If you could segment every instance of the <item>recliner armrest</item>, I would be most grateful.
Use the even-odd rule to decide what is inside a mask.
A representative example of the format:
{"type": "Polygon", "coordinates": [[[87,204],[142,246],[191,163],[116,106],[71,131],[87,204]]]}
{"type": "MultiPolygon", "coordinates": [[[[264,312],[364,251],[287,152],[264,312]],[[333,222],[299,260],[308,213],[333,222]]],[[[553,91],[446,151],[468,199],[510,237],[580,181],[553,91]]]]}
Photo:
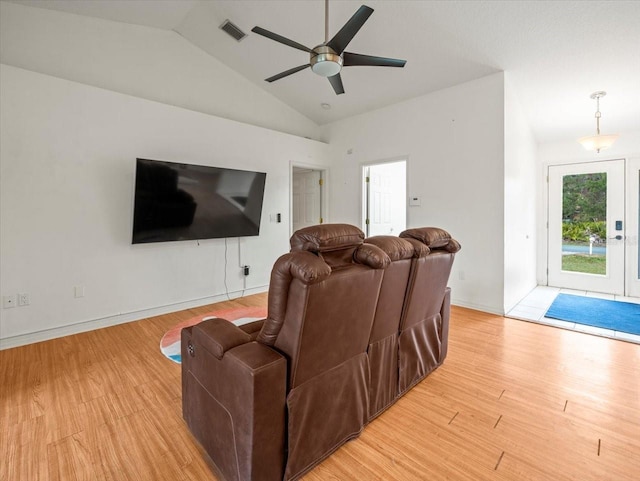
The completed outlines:
{"type": "Polygon", "coordinates": [[[218,359],[222,359],[225,352],[237,346],[251,341],[251,336],[237,326],[226,320],[220,318],[216,318],[201,322],[193,327],[192,333],[194,341],[200,344],[218,359]]]}
{"type": "MultiPolygon", "coordinates": [[[[181,333],[182,361],[182,392],[183,416],[192,433],[201,444],[224,479],[240,481],[274,481],[283,479],[283,460],[285,456],[287,362],[284,356],[275,350],[256,342],[247,342],[228,349],[220,359],[212,352],[218,349],[224,350],[225,336],[218,329],[228,334],[240,328],[232,324],[211,323],[183,329],[181,333]]],[[[239,341],[243,336],[231,336],[233,342],[239,341]]]]}

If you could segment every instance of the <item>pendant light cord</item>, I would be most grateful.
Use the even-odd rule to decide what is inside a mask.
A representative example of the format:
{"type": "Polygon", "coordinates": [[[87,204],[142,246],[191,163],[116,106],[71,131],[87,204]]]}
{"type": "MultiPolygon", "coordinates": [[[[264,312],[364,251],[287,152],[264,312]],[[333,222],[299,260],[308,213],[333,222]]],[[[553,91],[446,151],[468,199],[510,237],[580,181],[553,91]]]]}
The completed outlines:
{"type": "Polygon", "coordinates": [[[600,135],[600,126],[599,122],[601,117],[601,113],[599,107],[599,102],[600,96],[598,96],[596,97],[597,105],[597,110],[595,115],[597,123],[597,135],[600,135]]]}

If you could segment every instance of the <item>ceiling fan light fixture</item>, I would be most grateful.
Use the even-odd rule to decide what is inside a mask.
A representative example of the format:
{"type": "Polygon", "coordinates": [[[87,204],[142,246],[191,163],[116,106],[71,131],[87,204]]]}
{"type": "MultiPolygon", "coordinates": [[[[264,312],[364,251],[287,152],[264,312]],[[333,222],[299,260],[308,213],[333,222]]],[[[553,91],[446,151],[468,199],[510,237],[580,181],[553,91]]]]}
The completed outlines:
{"type": "Polygon", "coordinates": [[[313,72],[323,77],[330,77],[340,73],[343,63],[342,57],[329,47],[324,46],[320,46],[313,49],[311,53],[310,64],[313,72]]]}
{"type": "Polygon", "coordinates": [[[593,93],[590,97],[596,100],[597,108],[595,115],[596,121],[596,135],[583,137],[577,140],[586,150],[595,150],[597,154],[602,150],[606,149],[612,146],[619,136],[619,134],[601,135],[600,130],[600,122],[601,114],[599,106],[599,100],[606,95],[606,91],[598,91],[593,93]]]}

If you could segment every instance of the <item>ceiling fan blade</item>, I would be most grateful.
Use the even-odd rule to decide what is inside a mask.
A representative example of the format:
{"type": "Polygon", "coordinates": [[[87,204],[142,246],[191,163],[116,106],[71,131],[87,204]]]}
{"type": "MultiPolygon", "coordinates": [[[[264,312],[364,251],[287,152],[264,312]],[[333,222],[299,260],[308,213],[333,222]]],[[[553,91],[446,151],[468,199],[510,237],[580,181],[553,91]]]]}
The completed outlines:
{"type": "Polygon", "coordinates": [[[341,78],[340,73],[337,74],[329,77],[327,77],[333,88],[337,96],[338,95],[345,93],[341,78]]]}
{"type": "Polygon", "coordinates": [[[288,70],[268,78],[264,81],[271,82],[272,82],[293,74],[300,71],[310,67],[310,64],[306,64],[288,70]]]}
{"type": "Polygon", "coordinates": [[[359,30],[367,20],[374,10],[366,5],[362,5],[340,30],[326,45],[330,47],[339,54],[341,54],[359,30]]]}
{"type": "Polygon", "coordinates": [[[406,63],[406,60],[395,59],[359,54],[355,53],[345,52],[343,54],[343,66],[375,66],[398,67],[404,67],[406,63]]]}
{"type": "Polygon", "coordinates": [[[307,52],[311,52],[311,49],[301,44],[269,31],[257,26],[255,26],[251,31],[258,34],[278,42],[291,47],[307,52]]]}

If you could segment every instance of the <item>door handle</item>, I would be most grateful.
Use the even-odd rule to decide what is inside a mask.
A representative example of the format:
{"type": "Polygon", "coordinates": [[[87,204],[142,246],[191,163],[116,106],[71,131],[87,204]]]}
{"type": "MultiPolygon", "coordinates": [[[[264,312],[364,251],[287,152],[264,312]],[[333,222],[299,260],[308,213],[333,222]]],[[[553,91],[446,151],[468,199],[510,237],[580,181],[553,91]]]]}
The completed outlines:
{"type": "Polygon", "coordinates": [[[624,236],[620,235],[617,235],[613,237],[609,237],[608,239],[613,240],[623,240],[624,236]]]}

